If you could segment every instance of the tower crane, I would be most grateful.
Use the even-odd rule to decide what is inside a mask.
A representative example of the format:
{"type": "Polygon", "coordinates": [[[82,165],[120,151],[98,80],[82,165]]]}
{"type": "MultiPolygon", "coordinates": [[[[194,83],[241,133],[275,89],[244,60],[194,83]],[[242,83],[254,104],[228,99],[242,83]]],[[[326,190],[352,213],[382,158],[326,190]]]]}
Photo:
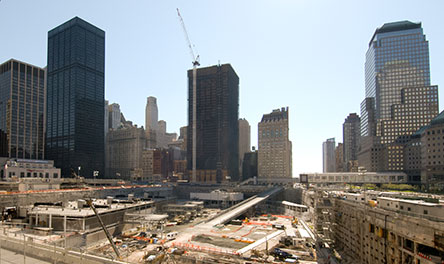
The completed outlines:
{"type": "Polygon", "coordinates": [[[193,88],[192,117],[192,181],[195,182],[196,180],[196,148],[197,144],[196,139],[196,112],[196,102],[197,102],[196,98],[197,94],[196,90],[197,82],[196,80],[197,76],[197,66],[200,66],[199,59],[199,55],[195,56],[195,54],[185,26],[185,24],[178,8],[177,9],[177,13],[180,20],[187,44],[192,58],[193,72],[193,88]]]}

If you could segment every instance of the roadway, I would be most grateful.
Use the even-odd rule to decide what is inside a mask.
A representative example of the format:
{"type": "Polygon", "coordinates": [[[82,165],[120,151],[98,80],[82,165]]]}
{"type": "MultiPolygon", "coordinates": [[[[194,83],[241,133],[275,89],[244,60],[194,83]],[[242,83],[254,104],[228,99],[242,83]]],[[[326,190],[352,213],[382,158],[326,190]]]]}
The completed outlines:
{"type": "Polygon", "coordinates": [[[226,223],[235,218],[238,217],[244,213],[250,208],[266,200],[266,199],[282,190],[282,187],[274,187],[258,195],[254,198],[245,203],[239,204],[241,205],[236,205],[225,211],[225,212],[213,219],[208,222],[200,224],[204,227],[210,228],[216,225],[226,223]]]}

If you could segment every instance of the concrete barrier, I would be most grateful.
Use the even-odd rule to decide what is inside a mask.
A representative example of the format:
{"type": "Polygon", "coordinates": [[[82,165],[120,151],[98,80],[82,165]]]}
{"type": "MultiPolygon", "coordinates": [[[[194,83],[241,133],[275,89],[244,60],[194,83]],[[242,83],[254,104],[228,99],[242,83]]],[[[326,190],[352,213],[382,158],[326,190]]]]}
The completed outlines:
{"type": "Polygon", "coordinates": [[[33,242],[30,237],[26,237],[26,243],[24,239],[18,239],[7,237],[0,237],[0,247],[17,253],[53,263],[54,262],[58,263],[73,264],[79,263],[86,264],[98,264],[102,263],[109,264],[113,263],[116,264],[122,264],[127,263],[122,261],[114,260],[89,254],[79,252],[71,250],[66,250],[60,247],[37,243],[33,242]]]}

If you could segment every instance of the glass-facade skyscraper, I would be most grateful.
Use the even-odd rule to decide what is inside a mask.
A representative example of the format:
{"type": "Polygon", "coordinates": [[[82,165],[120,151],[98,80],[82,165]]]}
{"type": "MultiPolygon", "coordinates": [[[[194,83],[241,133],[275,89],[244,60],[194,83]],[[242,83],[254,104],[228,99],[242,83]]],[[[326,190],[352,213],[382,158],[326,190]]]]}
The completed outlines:
{"type": "MultiPolygon", "coordinates": [[[[407,21],[401,21],[399,22],[387,23],[376,30],[370,41],[366,55],[365,70],[365,92],[366,98],[374,98],[374,115],[375,119],[389,119],[391,116],[391,109],[392,105],[401,103],[401,90],[406,87],[417,86],[430,86],[429,46],[420,23],[414,23],[407,21]]],[[[361,111],[361,136],[370,136],[369,130],[368,113],[364,104],[362,104],[361,111]]]]}
{"type": "MultiPolygon", "coordinates": [[[[239,151],[238,147],[239,133],[238,119],[239,99],[239,78],[233,68],[230,64],[224,64],[197,69],[196,104],[196,117],[197,134],[196,155],[197,181],[202,182],[206,182],[219,183],[226,180],[239,181],[239,151]]],[[[188,70],[188,130],[187,155],[188,169],[192,170],[192,150],[193,104],[193,77],[192,70],[188,70]]]]}
{"type": "Polygon", "coordinates": [[[0,156],[4,156],[12,158],[29,159],[44,159],[44,139],[45,97],[45,69],[12,59],[0,65],[0,156]]]}
{"type": "Polygon", "coordinates": [[[376,30],[370,41],[368,50],[366,54],[365,71],[365,87],[366,97],[361,105],[361,133],[362,141],[358,155],[359,165],[365,167],[370,171],[402,171],[404,167],[404,144],[410,140],[412,134],[422,127],[428,124],[438,113],[438,86],[431,86],[428,42],[423,32],[421,23],[413,23],[409,21],[387,23],[376,30]]]}
{"type": "Polygon", "coordinates": [[[104,175],[104,104],[105,32],[93,25],[77,17],[70,20],[48,32],[47,96],[47,114],[46,147],[47,158],[55,161],[55,166],[61,168],[63,177],[69,177],[73,171],[85,177],[93,177],[93,171],[99,171],[99,177],[104,175]]]}

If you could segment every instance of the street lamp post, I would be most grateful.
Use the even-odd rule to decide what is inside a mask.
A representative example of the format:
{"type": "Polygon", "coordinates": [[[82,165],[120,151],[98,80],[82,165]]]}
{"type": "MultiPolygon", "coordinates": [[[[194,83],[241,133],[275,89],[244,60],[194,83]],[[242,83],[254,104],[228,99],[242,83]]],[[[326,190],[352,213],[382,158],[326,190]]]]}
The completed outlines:
{"type": "Polygon", "coordinates": [[[80,174],[81,166],[78,166],[78,177],[80,177],[80,174]]]}

